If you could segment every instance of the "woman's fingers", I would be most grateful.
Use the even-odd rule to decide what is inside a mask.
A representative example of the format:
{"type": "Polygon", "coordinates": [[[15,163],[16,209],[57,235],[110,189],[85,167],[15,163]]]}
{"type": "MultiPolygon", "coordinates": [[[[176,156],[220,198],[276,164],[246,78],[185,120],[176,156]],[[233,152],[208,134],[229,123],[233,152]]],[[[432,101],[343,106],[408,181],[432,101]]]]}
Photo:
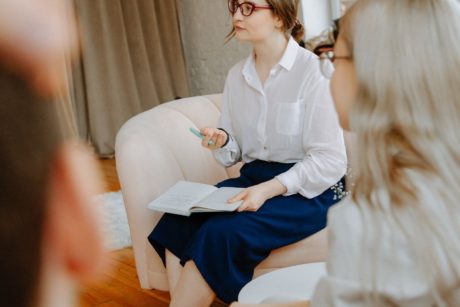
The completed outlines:
{"type": "Polygon", "coordinates": [[[218,148],[217,143],[218,137],[219,135],[217,134],[213,134],[213,135],[210,140],[213,143],[209,144],[215,147],[213,148],[218,148]]]}
{"type": "Polygon", "coordinates": [[[202,141],[202,145],[205,147],[209,147],[211,145],[210,142],[212,135],[208,135],[210,134],[206,135],[205,135],[202,141]]]}
{"type": "Polygon", "coordinates": [[[201,143],[203,147],[207,148],[211,145],[209,142],[213,136],[213,128],[203,128],[199,130],[202,136],[203,134],[203,138],[201,143]]]}
{"type": "Polygon", "coordinates": [[[238,207],[237,210],[238,212],[242,212],[247,210],[248,206],[244,204],[246,203],[244,201],[243,204],[238,207]]]}
{"type": "Polygon", "coordinates": [[[212,129],[213,128],[204,127],[206,128],[201,128],[200,131],[201,134],[204,135],[208,135],[212,129]]]}
{"type": "Polygon", "coordinates": [[[201,143],[203,147],[208,148],[214,150],[222,147],[226,140],[226,136],[225,132],[215,128],[203,128],[199,130],[202,136],[203,134],[203,139],[201,143]]]}
{"type": "Polygon", "coordinates": [[[228,200],[229,203],[233,203],[244,199],[246,196],[248,192],[247,189],[239,193],[233,197],[228,200]]]}
{"type": "Polygon", "coordinates": [[[229,203],[232,203],[243,200],[243,203],[239,206],[237,210],[238,212],[247,211],[255,211],[255,207],[253,206],[253,202],[249,199],[248,198],[249,193],[248,189],[246,189],[228,200],[229,203]]]}

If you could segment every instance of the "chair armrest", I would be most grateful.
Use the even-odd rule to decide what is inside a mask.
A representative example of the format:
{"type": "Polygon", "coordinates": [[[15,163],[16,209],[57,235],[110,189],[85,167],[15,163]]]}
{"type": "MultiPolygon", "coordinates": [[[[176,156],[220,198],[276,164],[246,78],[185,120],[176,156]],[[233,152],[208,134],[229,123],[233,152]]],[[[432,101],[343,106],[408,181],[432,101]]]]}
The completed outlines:
{"type": "MultiPolygon", "coordinates": [[[[185,180],[213,184],[228,178],[227,170],[216,162],[210,151],[201,147],[200,141],[188,131],[190,127],[216,126],[220,113],[217,104],[206,97],[200,96],[169,102],[137,115],[126,122],[117,134],[116,145],[116,163],[129,223],[137,271],[142,287],[167,290],[167,282],[151,280],[152,274],[160,276],[165,272],[164,267],[160,259],[148,242],[147,237],[162,215],[147,209],[147,204],[179,180],[185,180]]],[[[219,99],[218,95],[210,98],[219,99]]]]}

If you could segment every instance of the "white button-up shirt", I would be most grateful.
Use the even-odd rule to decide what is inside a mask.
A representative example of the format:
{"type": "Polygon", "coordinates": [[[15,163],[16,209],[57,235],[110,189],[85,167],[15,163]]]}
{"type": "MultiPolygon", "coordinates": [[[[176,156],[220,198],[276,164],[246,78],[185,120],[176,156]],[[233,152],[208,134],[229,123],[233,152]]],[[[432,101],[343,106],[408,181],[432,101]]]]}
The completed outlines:
{"type": "MultiPolygon", "coordinates": [[[[346,198],[341,202],[330,209],[328,215],[328,228],[329,252],[327,265],[328,275],[322,278],[318,283],[310,303],[310,307],[359,307],[374,306],[373,297],[373,290],[383,306],[418,307],[427,307],[438,306],[435,300],[435,294],[432,288],[435,284],[428,279],[419,263],[413,261],[416,255],[413,246],[406,236],[402,226],[386,213],[380,214],[378,218],[381,225],[372,225],[372,218],[368,213],[374,207],[368,204],[359,207],[350,198],[346,198]],[[371,285],[375,282],[375,288],[371,285]],[[371,297],[371,301],[366,300],[371,297]]],[[[437,282],[455,285],[452,290],[450,298],[459,298],[456,270],[449,266],[448,255],[450,251],[447,246],[433,242],[430,247],[437,250],[440,260],[438,270],[444,273],[443,280],[438,279],[443,275],[436,276],[437,282]]],[[[433,208],[423,209],[420,205],[416,210],[427,210],[438,218],[442,218],[447,225],[444,229],[453,229],[451,224],[454,220],[447,217],[450,211],[439,205],[442,200],[432,202],[433,208]]],[[[425,197],[434,197],[429,193],[425,193],[425,197]]],[[[431,238],[425,238],[421,237],[420,240],[431,240],[431,238]]]]}
{"type": "Polygon", "coordinates": [[[346,171],[347,161],[343,132],[340,127],[330,94],[328,81],[321,74],[317,57],[312,53],[302,48],[291,38],[279,63],[273,67],[264,85],[260,81],[257,73],[253,54],[233,67],[228,74],[223,95],[222,112],[219,125],[231,136],[226,146],[213,152],[215,157],[223,166],[231,166],[239,161],[250,162],[258,159],[283,163],[296,163],[292,168],[276,177],[288,190],[285,195],[300,194],[308,198],[314,198],[339,181],[346,171]]]}

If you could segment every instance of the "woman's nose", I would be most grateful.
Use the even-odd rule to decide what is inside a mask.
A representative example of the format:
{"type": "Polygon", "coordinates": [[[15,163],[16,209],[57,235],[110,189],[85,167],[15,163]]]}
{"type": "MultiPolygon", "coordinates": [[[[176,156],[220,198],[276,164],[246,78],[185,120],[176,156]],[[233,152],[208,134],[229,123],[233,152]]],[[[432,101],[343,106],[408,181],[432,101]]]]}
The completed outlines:
{"type": "Polygon", "coordinates": [[[233,20],[235,21],[239,21],[243,19],[243,16],[241,12],[241,8],[239,7],[238,6],[235,12],[232,17],[233,20]]]}

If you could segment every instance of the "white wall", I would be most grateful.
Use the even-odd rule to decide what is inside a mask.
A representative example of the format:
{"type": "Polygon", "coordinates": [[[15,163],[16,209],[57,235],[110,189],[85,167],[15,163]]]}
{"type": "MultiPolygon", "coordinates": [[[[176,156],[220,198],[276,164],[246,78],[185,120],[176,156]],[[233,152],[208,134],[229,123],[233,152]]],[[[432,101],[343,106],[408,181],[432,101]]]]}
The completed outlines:
{"type": "Polygon", "coordinates": [[[333,20],[340,18],[342,14],[342,4],[343,0],[330,0],[331,12],[331,16],[333,20]]]}
{"type": "Polygon", "coordinates": [[[331,25],[331,21],[336,14],[337,7],[337,0],[302,0],[302,12],[303,22],[305,26],[306,30],[306,39],[319,35],[322,31],[326,29],[331,25]]]}
{"type": "Polygon", "coordinates": [[[191,95],[201,95],[205,94],[218,93],[223,91],[225,77],[229,69],[241,59],[245,58],[249,54],[250,50],[248,45],[239,44],[234,40],[224,45],[225,37],[231,29],[231,20],[227,6],[227,0],[179,0],[179,12],[183,42],[191,93],[191,95]]]}

